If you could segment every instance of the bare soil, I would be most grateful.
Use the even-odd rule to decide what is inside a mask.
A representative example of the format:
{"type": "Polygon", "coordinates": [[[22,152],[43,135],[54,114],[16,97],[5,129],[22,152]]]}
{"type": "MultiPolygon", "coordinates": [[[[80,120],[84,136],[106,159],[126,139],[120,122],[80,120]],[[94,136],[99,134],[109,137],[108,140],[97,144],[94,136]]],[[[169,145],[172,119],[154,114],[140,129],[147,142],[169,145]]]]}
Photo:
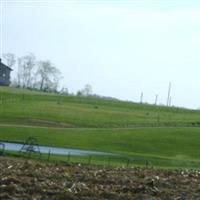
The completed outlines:
{"type": "Polygon", "coordinates": [[[0,157],[0,200],[26,200],[30,199],[35,200],[46,200],[44,199],[53,200],[80,200],[123,199],[139,199],[143,200],[148,199],[154,200],[159,199],[189,200],[196,199],[200,199],[200,171],[190,170],[169,170],[133,168],[129,169],[125,168],[106,168],[98,166],[87,166],[63,164],[55,164],[28,160],[0,157]]]}

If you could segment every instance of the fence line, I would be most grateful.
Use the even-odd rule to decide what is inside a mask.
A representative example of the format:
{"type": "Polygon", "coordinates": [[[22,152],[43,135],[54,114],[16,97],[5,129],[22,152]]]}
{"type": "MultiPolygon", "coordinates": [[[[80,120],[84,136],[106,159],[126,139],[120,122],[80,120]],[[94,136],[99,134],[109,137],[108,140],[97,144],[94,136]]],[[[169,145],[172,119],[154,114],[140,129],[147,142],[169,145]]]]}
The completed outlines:
{"type": "MultiPolygon", "coordinates": [[[[54,161],[58,161],[75,164],[76,163],[87,165],[101,165],[110,167],[111,166],[122,166],[128,168],[132,166],[136,166],[141,165],[139,166],[144,166],[147,168],[151,167],[150,166],[150,164],[149,160],[143,159],[133,159],[121,156],[113,156],[107,155],[109,156],[98,157],[101,159],[99,159],[93,155],[88,155],[88,156],[84,154],[79,156],[83,156],[81,157],[72,156],[72,154],[70,152],[61,158],[59,160],[59,156],[57,159],[53,158],[54,154],[53,155],[50,149],[49,149],[48,153],[43,153],[40,157],[37,153],[31,152],[19,152],[21,151],[16,152],[18,157],[19,156],[25,158],[32,159],[37,158],[35,159],[46,160],[49,162],[54,161]],[[66,158],[67,159],[62,159],[62,158],[66,158]],[[44,157],[45,155],[45,159],[44,157]]],[[[1,156],[5,156],[7,153],[10,154],[7,151],[6,153],[4,144],[0,143],[0,154],[1,156]]]]}

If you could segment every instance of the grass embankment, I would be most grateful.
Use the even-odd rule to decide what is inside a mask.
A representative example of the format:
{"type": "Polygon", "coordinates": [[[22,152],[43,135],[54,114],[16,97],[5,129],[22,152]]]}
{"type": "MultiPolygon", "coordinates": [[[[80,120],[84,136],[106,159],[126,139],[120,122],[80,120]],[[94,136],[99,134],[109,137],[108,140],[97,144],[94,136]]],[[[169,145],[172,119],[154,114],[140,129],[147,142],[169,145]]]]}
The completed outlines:
{"type": "Polygon", "coordinates": [[[108,100],[91,97],[80,97],[49,94],[9,88],[0,87],[0,135],[0,140],[19,141],[23,141],[29,136],[37,138],[39,144],[44,145],[93,150],[103,151],[115,153],[125,157],[138,160],[139,159],[149,160],[153,165],[162,166],[169,166],[186,167],[190,166],[200,167],[200,153],[199,149],[200,139],[200,128],[196,127],[200,125],[200,111],[139,104],[114,100],[108,100]],[[7,124],[4,128],[1,124],[7,124]],[[33,127],[23,127],[29,125],[33,127]],[[140,126],[142,128],[134,128],[140,126]]]}
{"type": "Polygon", "coordinates": [[[126,129],[119,128],[105,129],[82,129],[72,128],[68,129],[34,128],[25,128],[5,127],[1,127],[0,132],[1,140],[5,140],[21,142],[25,140],[28,136],[34,137],[38,140],[39,144],[44,145],[92,150],[103,151],[115,153],[123,157],[126,157],[135,160],[141,159],[150,161],[152,165],[165,166],[170,166],[179,165],[180,168],[184,163],[184,166],[200,166],[200,164],[194,162],[199,162],[200,154],[198,150],[200,142],[200,128],[148,128],[126,129]]]}

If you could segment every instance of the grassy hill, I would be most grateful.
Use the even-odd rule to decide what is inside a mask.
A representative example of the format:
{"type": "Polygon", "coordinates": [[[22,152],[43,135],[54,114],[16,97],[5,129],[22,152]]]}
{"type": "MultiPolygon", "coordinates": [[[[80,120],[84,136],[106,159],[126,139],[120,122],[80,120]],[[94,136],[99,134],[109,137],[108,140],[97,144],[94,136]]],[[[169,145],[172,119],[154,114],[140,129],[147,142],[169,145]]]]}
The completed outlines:
{"type": "Polygon", "coordinates": [[[190,110],[178,108],[172,108],[157,106],[112,100],[108,100],[92,97],[86,97],[66,96],[36,92],[32,92],[27,90],[0,87],[0,123],[9,123],[14,124],[19,123],[24,124],[43,125],[60,123],[64,126],[71,127],[94,127],[98,128],[123,127],[146,126],[191,126],[200,125],[200,111],[190,110]]]}
{"type": "Polygon", "coordinates": [[[200,166],[200,153],[199,149],[200,139],[200,111],[172,107],[156,106],[144,104],[140,104],[115,100],[109,100],[92,97],[85,97],[67,96],[56,94],[50,94],[25,90],[4,87],[0,87],[0,140],[19,141],[23,141],[29,136],[36,137],[40,144],[46,145],[75,148],[104,151],[115,153],[131,158],[142,158],[150,160],[156,165],[161,166],[200,166]]]}

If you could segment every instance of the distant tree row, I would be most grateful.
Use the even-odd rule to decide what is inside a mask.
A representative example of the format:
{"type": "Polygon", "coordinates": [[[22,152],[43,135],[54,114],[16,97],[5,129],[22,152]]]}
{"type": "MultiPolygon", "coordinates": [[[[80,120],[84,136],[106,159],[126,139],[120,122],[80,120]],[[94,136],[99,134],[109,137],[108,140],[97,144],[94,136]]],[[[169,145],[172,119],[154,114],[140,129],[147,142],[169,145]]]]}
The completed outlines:
{"type": "Polygon", "coordinates": [[[58,92],[65,95],[89,96],[92,96],[98,98],[114,99],[110,97],[105,97],[94,94],[92,90],[92,86],[90,84],[86,84],[82,89],[78,90],[76,94],[70,93],[69,94],[68,88],[64,87],[60,89],[59,88],[59,81],[61,80],[62,76],[61,72],[48,60],[46,61],[38,61],[35,56],[31,53],[27,55],[21,57],[17,57],[17,56],[11,53],[6,53],[8,54],[3,54],[3,57],[6,62],[7,66],[14,69],[15,73],[16,72],[14,77],[11,82],[12,87],[24,88],[34,90],[38,90],[46,92],[58,92]]]}
{"type": "Polygon", "coordinates": [[[7,63],[6,63],[9,67],[14,68],[15,68],[17,73],[13,80],[12,81],[12,85],[16,87],[31,89],[34,89],[49,92],[56,92],[58,89],[59,81],[62,77],[61,73],[49,60],[45,61],[38,61],[34,55],[33,54],[29,54],[21,57],[16,57],[14,54],[8,53],[3,55],[3,56],[7,63]]]}
{"type": "Polygon", "coordinates": [[[77,92],[77,96],[91,96],[92,94],[92,86],[88,84],[86,84],[85,87],[77,92]]]}

